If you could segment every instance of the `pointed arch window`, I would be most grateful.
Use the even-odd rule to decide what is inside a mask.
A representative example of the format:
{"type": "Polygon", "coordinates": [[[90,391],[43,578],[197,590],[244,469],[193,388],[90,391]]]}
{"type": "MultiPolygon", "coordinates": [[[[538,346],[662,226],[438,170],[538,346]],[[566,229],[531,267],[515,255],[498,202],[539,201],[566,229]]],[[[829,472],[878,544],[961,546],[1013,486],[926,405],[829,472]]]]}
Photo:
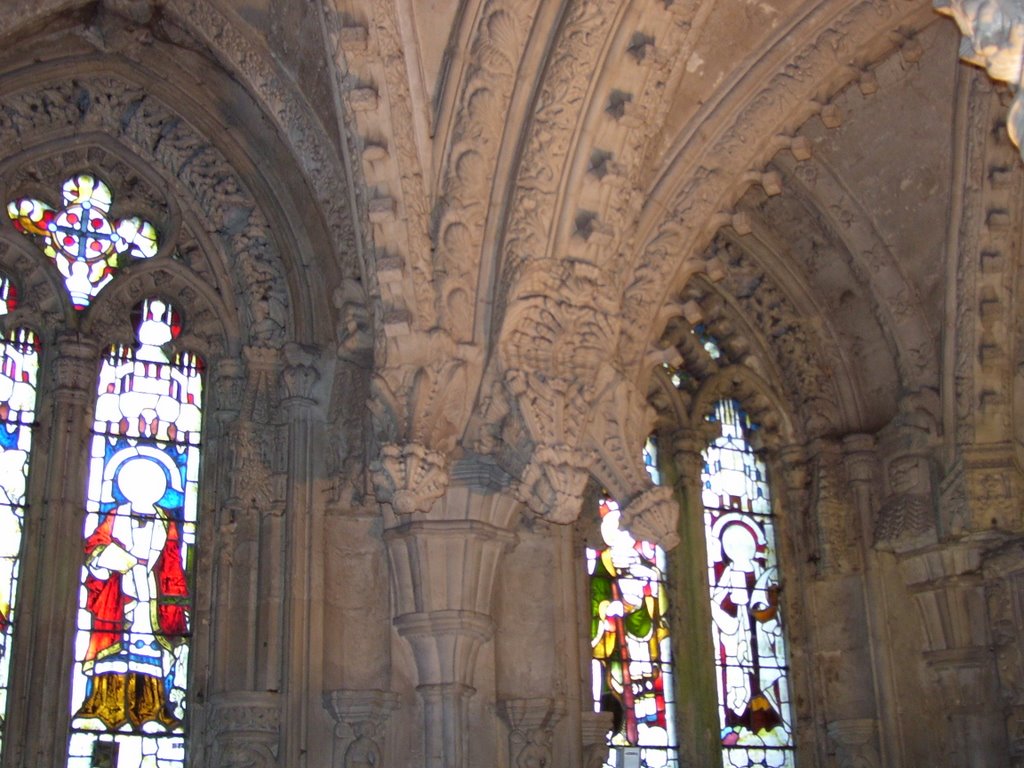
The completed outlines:
{"type": "Polygon", "coordinates": [[[736,400],[720,400],[707,420],[720,426],[720,433],[703,452],[702,490],[708,561],[708,574],[724,768],[792,768],[794,759],[786,647],[779,601],[779,586],[775,526],[765,464],[754,451],[749,439],[756,427],[736,400]]]}
{"type": "MultiPolygon", "coordinates": [[[[652,542],[638,541],[619,527],[620,513],[617,503],[605,494],[599,502],[603,547],[586,549],[587,568],[590,579],[591,605],[592,688],[595,711],[612,711],[614,715],[606,768],[673,768],[678,765],[666,578],[666,552],[652,542]]],[[[652,438],[644,448],[644,462],[655,483],[659,482],[656,445],[652,438]]]]}
{"type": "MultiPolygon", "coordinates": [[[[17,597],[23,532],[26,509],[26,488],[35,421],[39,359],[39,344],[33,331],[17,328],[8,332],[0,341],[0,756],[3,752],[11,652],[11,643],[17,622],[17,597]]],[[[0,273],[0,315],[7,315],[16,306],[16,291],[10,279],[0,273]]]]}
{"type": "Polygon", "coordinates": [[[136,309],[133,318],[137,341],[135,348],[113,345],[104,357],[99,375],[83,528],[83,557],[72,685],[69,768],[184,768],[188,681],[202,397],[202,363],[194,354],[167,355],[166,346],[182,329],[176,309],[162,299],[149,298],[136,309]]]}

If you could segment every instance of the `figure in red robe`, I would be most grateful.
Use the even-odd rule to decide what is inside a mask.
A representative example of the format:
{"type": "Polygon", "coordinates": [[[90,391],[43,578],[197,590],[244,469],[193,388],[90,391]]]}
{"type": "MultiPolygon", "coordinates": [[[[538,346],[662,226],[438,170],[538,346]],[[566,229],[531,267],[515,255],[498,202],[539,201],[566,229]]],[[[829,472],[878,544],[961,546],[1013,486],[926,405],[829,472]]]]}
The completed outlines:
{"type": "Polygon", "coordinates": [[[169,675],[173,675],[176,648],[186,641],[188,588],[182,557],[179,527],[158,504],[167,491],[167,476],[164,467],[149,457],[141,456],[124,461],[117,474],[117,483],[126,502],[102,514],[90,516],[85,540],[87,609],[93,619],[82,671],[90,679],[86,699],[75,715],[80,727],[88,727],[87,720],[96,718],[108,729],[121,729],[128,723],[132,730],[152,733],[172,731],[182,727],[167,697],[169,675]]]}

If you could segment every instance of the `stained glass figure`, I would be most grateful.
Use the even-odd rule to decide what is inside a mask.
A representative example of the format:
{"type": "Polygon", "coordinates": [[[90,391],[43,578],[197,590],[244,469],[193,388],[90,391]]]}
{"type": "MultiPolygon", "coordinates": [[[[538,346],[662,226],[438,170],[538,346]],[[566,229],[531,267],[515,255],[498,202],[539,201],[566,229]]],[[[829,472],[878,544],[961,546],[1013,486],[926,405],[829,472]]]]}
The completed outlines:
{"type": "MultiPolygon", "coordinates": [[[[9,683],[11,644],[16,624],[18,578],[26,504],[25,494],[35,415],[38,369],[38,344],[34,333],[24,329],[16,329],[7,333],[0,343],[0,754],[2,756],[9,683]]],[[[0,275],[0,315],[5,315],[15,307],[16,299],[14,287],[6,276],[0,275]]]]}
{"type": "Polygon", "coordinates": [[[708,420],[721,426],[721,434],[705,449],[702,480],[713,635],[724,767],[728,768],[793,767],[794,756],[785,642],[780,606],[774,523],[764,462],[754,452],[748,439],[755,427],[736,401],[726,400],[718,402],[708,420]]]}
{"type": "Polygon", "coordinates": [[[163,348],[180,330],[180,320],[174,308],[159,299],[147,299],[135,314],[136,348],[112,347],[102,363],[99,379],[83,536],[83,562],[72,687],[72,730],[68,766],[72,768],[184,768],[192,586],[192,565],[195,545],[202,385],[200,360],[186,353],[169,359],[163,348]]]}
{"type": "Polygon", "coordinates": [[[132,258],[150,258],[158,252],[157,233],[152,224],[136,216],[115,220],[109,217],[113,196],[109,187],[102,181],[88,174],[79,174],[68,179],[63,186],[63,207],[58,210],[37,199],[23,198],[10,202],[7,207],[8,214],[17,230],[35,239],[47,256],[54,260],[76,309],[84,309],[105,285],[111,280],[116,269],[132,258]]]}
{"type": "MultiPolygon", "coordinates": [[[[674,695],[665,580],[666,556],[662,548],[650,542],[638,541],[619,527],[620,511],[615,501],[605,495],[599,505],[604,548],[588,548],[586,552],[591,594],[591,631],[593,698],[595,711],[613,711],[613,726],[609,736],[609,755],[604,768],[626,768],[629,764],[645,768],[674,768],[678,763],[674,716],[674,695]]],[[[656,447],[652,439],[645,447],[644,460],[649,472],[657,479],[656,447]]]]}

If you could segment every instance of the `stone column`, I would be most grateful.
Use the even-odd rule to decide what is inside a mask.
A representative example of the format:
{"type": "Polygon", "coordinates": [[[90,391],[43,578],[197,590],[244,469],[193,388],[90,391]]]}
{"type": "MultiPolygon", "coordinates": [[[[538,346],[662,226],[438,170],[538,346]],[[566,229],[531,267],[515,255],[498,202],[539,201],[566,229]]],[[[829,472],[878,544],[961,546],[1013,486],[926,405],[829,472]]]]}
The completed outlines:
{"type": "Polygon", "coordinates": [[[324,705],[335,721],[332,768],[381,768],[384,764],[380,743],[383,738],[385,725],[391,713],[398,705],[398,696],[394,693],[375,690],[351,689],[337,689],[324,694],[324,705]]]}
{"type": "Polygon", "coordinates": [[[282,372],[283,406],[288,426],[287,447],[287,491],[285,513],[286,543],[284,633],[282,764],[299,768],[312,764],[321,765],[316,756],[326,751],[327,744],[314,745],[323,711],[319,705],[323,674],[323,612],[317,608],[323,600],[323,510],[314,497],[314,447],[316,443],[313,420],[315,406],[314,389],[319,377],[312,354],[295,346],[284,349],[286,365],[282,372]]]}
{"type": "Polygon", "coordinates": [[[560,702],[547,697],[522,699],[506,699],[500,703],[500,710],[504,716],[509,727],[509,768],[549,768],[554,765],[551,749],[554,725],[560,720],[564,713],[564,705],[560,702]]]}
{"type": "Polygon", "coordinates": [[[510,493],[465,470],[449,488],[446,458],[416,443],[386,448],[373,470],[378,498],[386,503],[391,522],[385,533],[395,596],[395,626],[412,649],[417,671],[419,693],[424,709],[423,742],[425,768],[468,768],[468,701],[475,692],[473,677],[478,651],[493,632],[492,603],[494,580],[503,551],[515,540],[510,530],[520,505],[510,493]]]}
{"type": "Polygon", "coordinates": [[[672,446],[672,465],[663,467],[665,483],[671,482],[682,505],[682,513],[679,518],[679,535],[681,542],[669,559],[670,588],[670,607],[674,614],[672,625],[676,688],[677,736],[682,764],[712,766],[721,764],[721,752],[718,696],[714,670],[715,650],[712,643],[711,617],[701,476],[703,465],[702,453],[714,435],[708,430],[680,430],[664,443],[672,446]]]}
{"type": "Polygon", "coordinates": [[[246,348],[244,361],[226,360],[216,366],[211,389],[214,403],[207,422],[216,425],[215,443],[206,447],[204,480],[214,488],[204,488],[204,497],[212,491],[215,497],[216,533],[212,593],[217,596],[210,604],[213,646],[211,670],[212,692],[281,689],[283,546],[281,491],[272,449],[276,442],[277,427],[268,421],[275,407],[280,354],[274,349],[246,348]]]}
{"type": "Polygon", "coordinates": [[[1009,765],[1013,768],[1024,768],[1024,639],[1019,628],[1024,624],[1024,542],[1018,539],[995,551],[986,558],[984,569],[988,615],[995,655],[996,669],[1000,685],[1001,700],[1009,747],[1009,765]]]}
{"type": "Polygon", "coordinates": [[[823,714],[819,711],[823,695],[818,692],[814,675],[818,662],[815,657],[820,650],[816,633],[812,632],[813,621],[810,616],[814,585],[805,565],[814,555],[816,520],[811,511],[812,487],[812,455],[815,449],[792,443],[773,450],[765,457],[768,468],[770,489],[773,496],[772,511],[776,518],[776,541],[780,577],[787,586],[781,597],[783,630],[787,642],[792,725],[795,745],[814,744],[818,736],[816,729],[823,714]]]}
{"type": "Polygon", "coordinates": [[[78,594],[83,558],[83,522],[91,427],[99,363],[99,346],[70,333],[57,341],[54,358],[44,354],[43,364],[52,370],[52,407],[40,411],[41,433],[49,434],[49,444],[37,439],[29,497],[45,499],[41,508],[32,508],[26,526],[18,613],[35,618],[19,626],[34,633],[22,633],[13,647],[12,668],[20,672],[12,677],[18,684],[10,699],[18,704],[10,708],[5,753],[10,765],[64,766],[66,762],[65,740],[54,735],[67,734],[69,725],[70,676],[67,662],[72,655],[78,594]]]}
{"type": "Polygon", "coordinates": [[[949,722],[949,735],[945,742],[947,764],[975,768],[991,768],[993,756],[1009,754],[1004,719],[992,715],[1000,711],[998,696],[999,684],[992,657],[992,639],[985,619],[985,586],[981,571],[986,542],[982,541],[960,541],[939,549],[932,549],[906,556],[901,562],[901,570],[920,611],[927,641],[925,660],[936,681],[943,711],[949,722]]]}

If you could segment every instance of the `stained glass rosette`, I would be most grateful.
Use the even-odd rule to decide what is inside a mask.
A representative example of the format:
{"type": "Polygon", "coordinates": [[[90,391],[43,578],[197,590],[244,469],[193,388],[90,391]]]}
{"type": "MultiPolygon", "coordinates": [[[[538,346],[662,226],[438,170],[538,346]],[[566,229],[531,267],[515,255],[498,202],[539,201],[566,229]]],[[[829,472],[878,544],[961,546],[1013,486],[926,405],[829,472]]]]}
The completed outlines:
{"type": "Polygon", "coordinates": [[[792,768],[794,760],[786,652],[780,606],[774,524],[764,462],[755,454],[747,438],[755,427],[737,402],[721,400],[708,420],[720,425],[721,433],[705,450],[702,477],[713,637],[724,765],[728,768],[792,768]]]}
{"type": "Polygon", "coordinates": [[[113,198],[110,188],[102,181],[88,174],[79,174],[67,180],[63,186],[63,207],[58,210],[35,198],[22,198],[10,202],[7,207],[8,216],[20,232],[35,239],[45,253],[56,264],[75,307],[83,310],[112,278],[115,270],[130,258],[150,258],[158,252],[157,233],[152,224],[138,217],[128,217],[115,220],[110,215],[113,198]]]}
{"type": "Polygon", "coordinates": [[[162,349],[181,327],[177,312],[165,302],[150,298],[136,311],[137,348],[112,347],[100,370],[83,534],[83,562],[72,687],[69,768],[184,768],[193,565],[196,530],[202,383],[200,360],[188,354],[169,359],[162,349]]]}
{"type": "MultiPolygon", "coordinates": [[[[37,339],[33,333],[25,329],[13,329],[0,342],[0,755],[2,755],[4,730],[8,698],[12,639],[17,623],[17,594],[26,502],[26,488],[35,414],[39,360],[37,339]]],[[[4,315],[15,306],[15,291],[9,279],[0,274],[0,315],[4,315]]]]}
{"type": "MultiPolygon", "coordinates": [[[[620,511],[615,501],[606,496],[600,501],[601,529],[604,547],[586,549],[591,595],[592,690],[595,711],[613,711],[614,718],[605,768],[624,768],[630,764],[646,768],[666,768],[678,766],[667,595],[665,584],[666,556],[662,548],[650,542],[638,541],[619,527],[620,511]]],[[[645,462],[652,473],[657,472],[653,443],[647,443],[645,462]]]]}

